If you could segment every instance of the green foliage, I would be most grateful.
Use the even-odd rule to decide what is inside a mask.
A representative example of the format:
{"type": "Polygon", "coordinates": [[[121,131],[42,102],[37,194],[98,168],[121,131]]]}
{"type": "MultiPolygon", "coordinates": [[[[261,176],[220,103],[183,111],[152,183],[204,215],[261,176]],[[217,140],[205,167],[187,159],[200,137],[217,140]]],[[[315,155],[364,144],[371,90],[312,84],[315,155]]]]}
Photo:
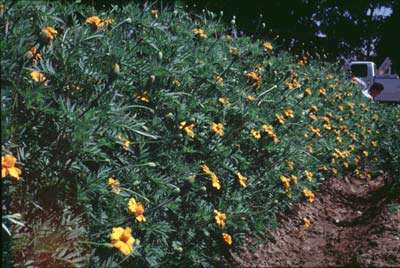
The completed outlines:
{"type": "MultiPolygon", "coordinates": [[[[337,66],[310,59],[304,64],[287,53],[263,48],[263,43],[244,37],[233,39],[215,18],[215,14],[207,12],[200,16],[186,13],[181,9],[159,11],[157,16],[148,9],[142,10],[134,5],[115,7],[108,12],[100,14],[78,5],[69,5],[19,2],[12,5],[6,4],[1,19],[2,144],[4,153],[16,156],[23,180],[12,178],[4,180],[3,214],[21,213],[23,223],[36,225],[48,212],[63,216],[68,206],[84,227],[74,238],[91,246],[90,267],[132,266],[211,266],[219,264],[230,248],[238,246],[246,233],[259,233],[276,225],[276,213],[296,201],[304,199],[303,188],[316,190],[319,183],[333,175],[354,173],[359,176],[370,176],[364,167],[395,167],[389,170],[398,174],[400,108],[396,106],[368,102],[337,66]],[[135,240],[133,253],[127,258],[110,245],[110,236],[113,227],[130,227],[135,240]],[[139,222],[128,210],[128,200],[132,197],[144,205],[145,222],[139,222]],[[219,179],[222,189],[217,190],[199,166],[206,164],[219,179]],[[103,20],[112,19],[112,24],[93,27],[84,21],[94,14],[103,20]],[[227,215],[225,228],[221,229],[214,220],[214,209],[227,215]],[[47,26],[55,27],[57,34],[51,42],[43,38],[43,29],[47,26]],[[224,135],[220,136],[210,130],[212,122],[224,124],[224,135]],[[33,70],[40,71],[46,78],[45,82],[35,81],[30,77],[33,70]],[[28,52],[34,46],[42,57],[35,62],[28,52]],[[222,238],[222,231],[233,237],[233,246],[228,246],[222,238]],[[248,178],[246,187],[240,187],[237,171],[248,178]],[[207,39],[193,33],[193,28],[204,29],[207,39]],[[107,183],[111,176],[121,183],[113,188],[107,183]],[[246,76],[254,70],[259,86],[246,76]],[[261,127],[269,123],[274,129],[269,134],[261,127]],[[285,190],[281,176],[289,178],[289,187],[285,190]],[[260,131],[260,140],[251,135],[252,129],[260,131]],[[313,172],[312,179],[306,180],[305,171],[313,172]],[[187,131],[193,123],[194,138],[187,131]],[[238,56],[229,49],[233,47],[239,49],[238,56]],[[284,119],[281,125],[277,120],[280,114],[284,119]],[[293,161],[293,169],[287,164],[293,161]]],[[[14,263],[21,261],[18,257],[24,249],[15,246],[18,242],[12,235],[11,248],[14,263]]],[[[54,258],[64,258],[67,252],[60,250],[54,258]]],[[[43,222],[43,231],[52,224],[43,222]]],[[[16,227],[16,234],[23,232],[16,227]]]]}

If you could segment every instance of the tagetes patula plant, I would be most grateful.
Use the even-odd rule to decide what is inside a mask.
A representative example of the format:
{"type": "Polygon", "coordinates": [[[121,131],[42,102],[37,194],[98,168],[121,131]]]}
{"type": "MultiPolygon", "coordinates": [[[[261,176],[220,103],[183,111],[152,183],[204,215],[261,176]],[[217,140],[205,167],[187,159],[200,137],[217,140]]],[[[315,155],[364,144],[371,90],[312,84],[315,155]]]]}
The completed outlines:
{"type": "Polygon", "coordinates": [[[134,242],[135,244],[135,239],[132,235],[132,231],[131,228],[127,227],[123,228],[124,227],[114,227],[113,229],[112,227],[111,240],[111,244],[112,244],[114,248],[118,249],[123,255],[127,256],[133,253],[134,247],[133,249],[134,242]]]}
{"type": "Polygon", "coordinates": [[[221,123],[212,122],[211,127],[210,127],[212,132],[220,136],[221,137],[225,136],[224,135],[224,125],[221,123]]]}
{"type": "Polygon", "coordinates": [[[216,224],[217,224],[222,230],[225,226],[227,218],[226,214],[221,212],[217,210],[214,210],[214,219],[216,224]]]}
{"type": "Polygon", "coordinates": [[[233,242],[231,235],[230,235],[227,233],[222,233],[222,237],[225,243],[229,246],[231,246],[233,242]]]}
{"type": "Polygon", "coordinates": [[[45,43],[49,43],[55,39],[58,33],[58,32],[54,27],[50,26],[46,26],[41,29],[40,36],[43,42],[45,43]]]}
{"type": "Polygon", "coordinates": [[[138,202],[137,202],[135,198],[130,198],[128,202],[128,209],[129,213],[133,215],[139,223],[140,222],[145,222],[146,220],[146,218],[144,216],[144,206],[142,203],[138,202]]]}
{"type": "Polygon", "coordinates": [[[17,161],[15,157],[11,155],[7,154],[7,155],[1,157],[1,161],[2,165],[1,175],[2,179],[8,176],[9,176],[17,180],[20,180],[20,175],[21,177],[22,172],[20,169],[15,166],[17,161]]]}

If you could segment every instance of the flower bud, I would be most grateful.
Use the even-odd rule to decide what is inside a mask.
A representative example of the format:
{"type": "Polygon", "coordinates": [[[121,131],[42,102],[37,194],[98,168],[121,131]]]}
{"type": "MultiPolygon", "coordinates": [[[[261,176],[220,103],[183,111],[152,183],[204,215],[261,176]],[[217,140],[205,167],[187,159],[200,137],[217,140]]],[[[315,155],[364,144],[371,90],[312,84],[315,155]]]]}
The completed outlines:
{"type": "Polygon", "coordinates": [[[117,63],[113,65],[113,73],[118,76],[120,73],[120,68],[119,63],[118,65],[117,63]]]}

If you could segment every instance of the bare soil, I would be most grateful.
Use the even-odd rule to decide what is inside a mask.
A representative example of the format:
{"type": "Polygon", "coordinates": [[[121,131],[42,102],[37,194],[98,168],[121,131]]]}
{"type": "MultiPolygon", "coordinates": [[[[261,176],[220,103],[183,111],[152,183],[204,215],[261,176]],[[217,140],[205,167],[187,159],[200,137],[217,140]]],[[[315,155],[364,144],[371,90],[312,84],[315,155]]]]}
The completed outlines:
{"type": "Polygon", "coordinates": [[[280,215],[280,223],[278,229],[270,231],[268,240],[261,242],[254,238],[247,238],[245,244],[239,251],[231,252],[231,260],[229,266],[236,267],[328,267],[339,266],[362,267],[400,267],[400,211],[399,206],[400,200],[398,196],[389,200],[385,194],[387,186],[390,182],[386,176],[383,175],[373,179],[356,179],[352,178],[338,179],[331,179],[323,184],[320,191],[316,193],[316,199],[314,203],[300,202],[284,214],[280,215]],[[302,217],[308,217],[312,224],[306,229],[302,217]]]}

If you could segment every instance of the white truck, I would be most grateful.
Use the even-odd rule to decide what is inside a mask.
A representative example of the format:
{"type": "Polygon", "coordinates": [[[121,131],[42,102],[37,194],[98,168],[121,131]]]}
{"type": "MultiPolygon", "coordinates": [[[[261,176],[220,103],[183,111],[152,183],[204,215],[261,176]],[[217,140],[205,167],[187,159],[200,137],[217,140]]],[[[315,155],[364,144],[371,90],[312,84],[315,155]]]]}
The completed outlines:
{"type": "Polygon", "coordinates": [[[350,68],[352,76],[353,81],[357,82],[362,88],[362,92],[365,97],[372,99],[375,101],[386,102],[393,102],[400,103],[400,81],[399,76],[391,73],[391,61],[387,57],[383,64],[377,69],[374,62],[366,61],[354,61],[350,63],[350,68]]]}

